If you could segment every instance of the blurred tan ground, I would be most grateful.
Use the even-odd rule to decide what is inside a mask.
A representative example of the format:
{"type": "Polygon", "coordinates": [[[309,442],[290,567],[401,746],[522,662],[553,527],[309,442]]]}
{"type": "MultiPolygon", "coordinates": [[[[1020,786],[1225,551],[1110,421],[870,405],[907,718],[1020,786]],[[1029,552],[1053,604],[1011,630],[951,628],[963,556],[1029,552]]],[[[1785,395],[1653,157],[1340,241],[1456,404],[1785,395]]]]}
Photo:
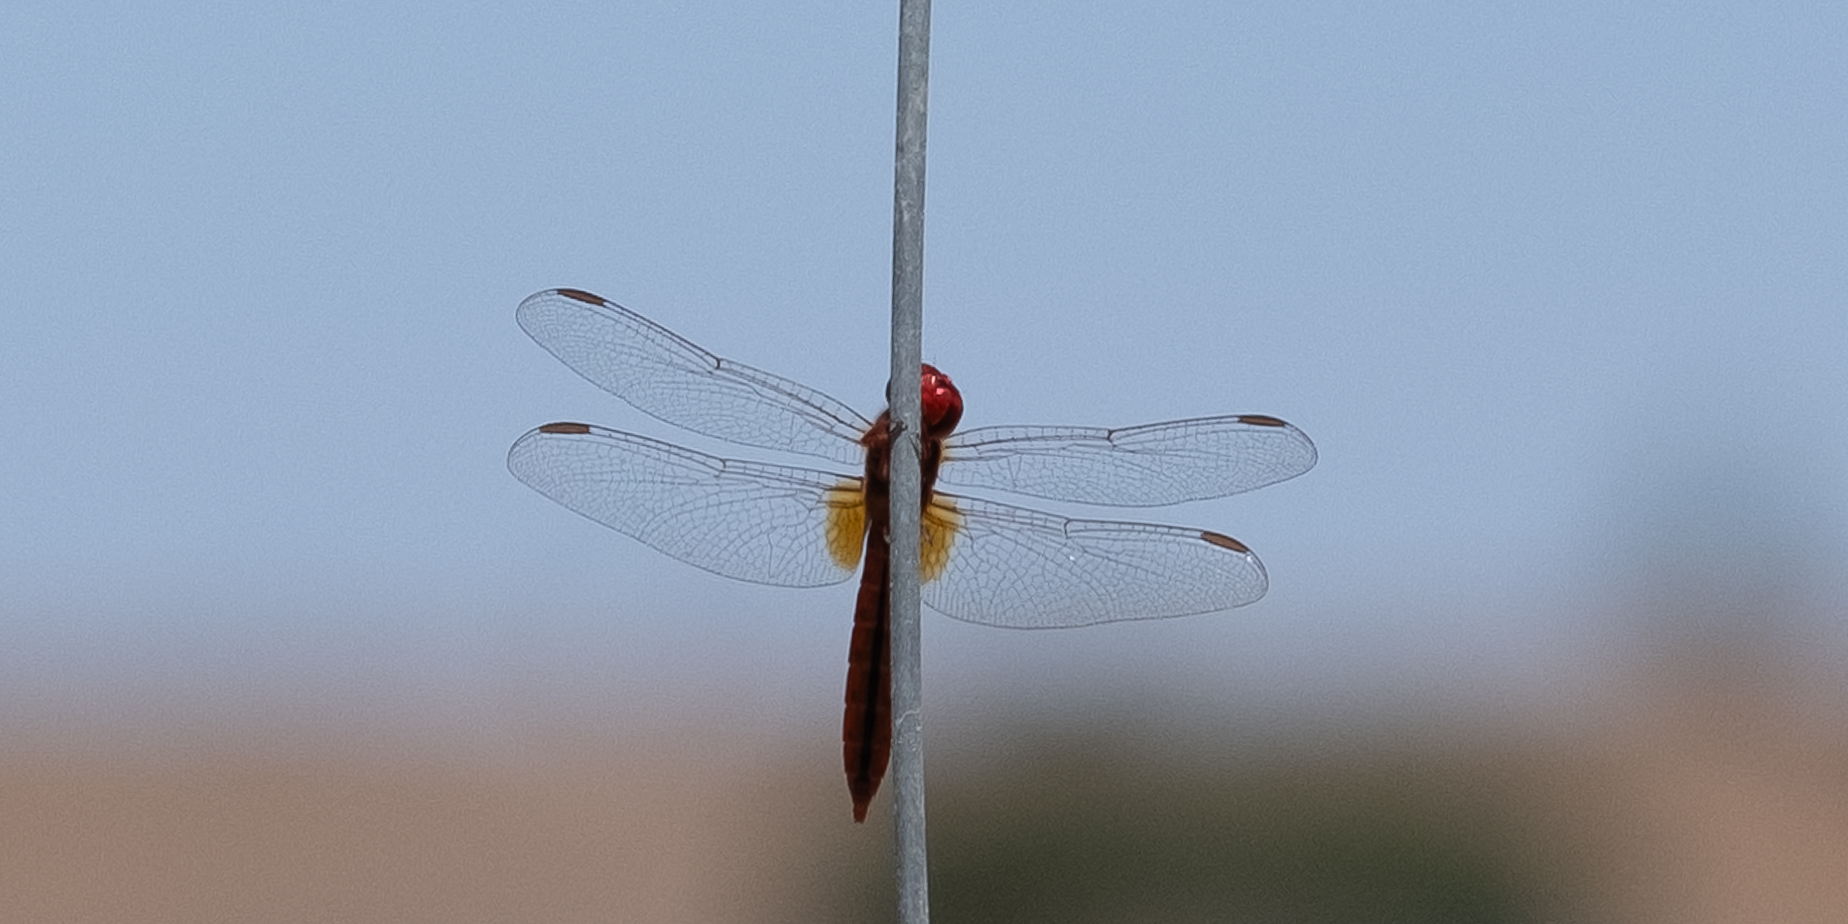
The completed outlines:
{"type": "MultiPolygon", "coordinates": [[[[1770,689],[1666,679],[1624,690],[1590,721],[1488,741],[1433,733],[1379,746],[1334,742],[1260,758],[1258,766],[1147,752],[1148,741],[998,746],[979,774],[952,759],[932,764],[936,904],[959,920],[1028,920],[1006,908],[1044,909],[1046,920],[1223,920],[1297,895],[1282,887],[1256,906],[1171,876],[1179,867],[1248,864],[1238,851],[1286,850],[1264,877],[1304,876],[1301,895],[1321,895],[1318,876],[1357,886],[1354,914],[1308,911],[1289,920],[1444,920],[1449,899],[1401,895],[1369,915],[1366,878],[1343,866],[1373,849],[1390,872],[1398,850],[1425,852],[1412,874],[1465,885],[1502,920],[1670,922],[1848,922],[1848,746],[1839,726],[1770,689]],[[1057,913],[1042,887],[1066,896],[1101,875],[1119,876],[1124,907],[1057,913]],[[985,882],[997,862],[1043,863],[985,882]],[[1347,832],[1366,828],[1379,843],[1354,847],[1347,832]]],[[[201,744],[147,748],[93,741],[14,742],[0,758],[0,920],[78,922],[317,921],[771,922],[881,919],[888,901],[889,835],[883,824],[851,826],[840,781],[815,779],[816,755],[780,755],[741,735],[692,746],[682,739],[582,736],[491,758],[436,746],[245,730],[201,744]]],[[[1394,880],[1383,891],[1425,886],[1394,880]]]]}
{"type": "Polygon", "coordinates": [[[447,757],[434,748],[324,741],[309,754],[298,739],[248,732],[206,745],[157,753],[112,750],[106,743],[9,753],[0,765],[1,920],[79,922],[322,921],[801,921],[810,884],[783,878],[801,870],[788,842],[812,843],[823,812],[770,791],[789,770],[724,765],[683,747],[644,746],[537,753],[522,761],[447,757]]]}
{"type": "Polygon", "coordinates": [[[1754,659],[1724,660],[1690,657],[1640,680],[1641,688],[1613,702],[1592,735],[1554,754],[1535,755],[1534,837],[1555,843],[1571,859],[1572,886],[1607,920],[1651,922],[1848,922],[1848,726],[1841,700],[1754,659]]]}

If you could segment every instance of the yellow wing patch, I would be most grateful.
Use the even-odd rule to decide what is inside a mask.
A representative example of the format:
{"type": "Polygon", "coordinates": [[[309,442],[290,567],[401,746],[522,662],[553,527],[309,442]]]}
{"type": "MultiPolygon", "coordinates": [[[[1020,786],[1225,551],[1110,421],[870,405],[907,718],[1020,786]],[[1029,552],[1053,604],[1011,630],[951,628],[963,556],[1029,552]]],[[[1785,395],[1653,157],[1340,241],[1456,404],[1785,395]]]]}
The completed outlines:
{"type": "MultiPolygon", "coordinates": [[[[864,494],[858,481],[845,482],[825,493],[824,502],[828,508],[825,540],[831,557],[837,565],[847,570],[858,569],[864,547],[866,524],[864,494]]],[[[940,577],[949,563],[956,534],[963,527],[964,518],[951,500],[937,495],[923,513],[920,549],[920,582],[927,583],[940,577]]]]}
{"type": "Polygon", "coordinates": [[[949,563],[956,534],[963,526],[964,518],[951,500],[935,495],[923,513],[920,555],[920,583],[928,583],[940,577],[949,563]]]}
{"type": "Polygon", "coordinates": [[[846,481],[825,493],[824,502],[828,508],[825,540],[831,557],[842,569],[850,571],[858,568],[863,550],[866,525],[866,508],[863,491],[859,481],[846,481]]]}

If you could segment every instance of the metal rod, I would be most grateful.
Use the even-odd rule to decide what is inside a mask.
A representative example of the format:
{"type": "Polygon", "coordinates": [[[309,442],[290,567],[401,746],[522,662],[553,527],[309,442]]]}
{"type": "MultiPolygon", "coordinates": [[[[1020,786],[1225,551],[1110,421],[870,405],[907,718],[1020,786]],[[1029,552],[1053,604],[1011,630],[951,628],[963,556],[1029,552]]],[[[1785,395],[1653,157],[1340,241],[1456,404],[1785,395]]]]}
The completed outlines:
{"type": "Polygon", "coordinates": [[[892,444],[890,496],[892,712],[892,790],[894,797],[898,918],[901,924],[926,924],[929,917],[923,758],[919,565],[921,494],[919,460],[924,198],[929,29],[929,0],[900,0],[898,58],[890,402],[895,437],[892,444]]]}

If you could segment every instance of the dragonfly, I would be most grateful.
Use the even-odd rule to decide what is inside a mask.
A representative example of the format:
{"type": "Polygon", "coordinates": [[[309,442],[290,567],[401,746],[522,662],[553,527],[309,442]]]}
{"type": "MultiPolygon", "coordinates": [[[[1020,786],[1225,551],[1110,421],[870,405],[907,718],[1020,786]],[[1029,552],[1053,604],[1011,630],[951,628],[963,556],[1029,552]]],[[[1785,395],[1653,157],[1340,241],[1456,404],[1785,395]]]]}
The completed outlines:
{"type": "MultiPolygon", "coordinates": [[[[536,293],[518,305],[517,322],[537,343],[586,379],[651,416],[692,432],[739,445],[816,457],[859,474],[717,457],[652,438],[584,423],[548,423],[517,439],[507,462],[516,478],[560,505],[685,563],[733,579],[786,587],[824,587],[860,574],[845,696],[843,760],[856,823],[863,821],[889,763],[891,726],[888,564],[890,412],[870,420],[849,406],[799,382],[712,354],[627,308],[586,291],[559,287],[536,293]]],[[[920,574],[923,603],[955,619],[1021,630],[1202,614],[1250,604],[1265,595],[1268,577],[1259,559],[1244,543],[1217,531],[1155,524],[1069,517],[936,490],[937,483],[1096,506],[1153,507],[1227,496],[1294,478],[1314,466],[1317,449],[1303,432],[1279,418],[1256,414],[1195,418],[1113,429],[1063,426],[993,426],[959,431],[963,398],[946,374],[923,365],[920,458],[923,492],[920,574]]]]}

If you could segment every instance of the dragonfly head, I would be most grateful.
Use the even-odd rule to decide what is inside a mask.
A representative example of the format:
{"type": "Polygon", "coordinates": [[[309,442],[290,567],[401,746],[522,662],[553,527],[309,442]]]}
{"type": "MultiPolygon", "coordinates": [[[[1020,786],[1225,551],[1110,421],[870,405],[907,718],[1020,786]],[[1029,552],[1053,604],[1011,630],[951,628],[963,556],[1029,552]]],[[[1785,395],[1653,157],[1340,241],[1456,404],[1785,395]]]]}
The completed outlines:
{"type": "Polygon", "coordinates": [[[941,439],[952,433],[959,422],[963,411],[963,402],[959,392],[949,378],[933,366],[924,363],[921,376],[922,398],[922,422],[926,434],[941,439]]]}

